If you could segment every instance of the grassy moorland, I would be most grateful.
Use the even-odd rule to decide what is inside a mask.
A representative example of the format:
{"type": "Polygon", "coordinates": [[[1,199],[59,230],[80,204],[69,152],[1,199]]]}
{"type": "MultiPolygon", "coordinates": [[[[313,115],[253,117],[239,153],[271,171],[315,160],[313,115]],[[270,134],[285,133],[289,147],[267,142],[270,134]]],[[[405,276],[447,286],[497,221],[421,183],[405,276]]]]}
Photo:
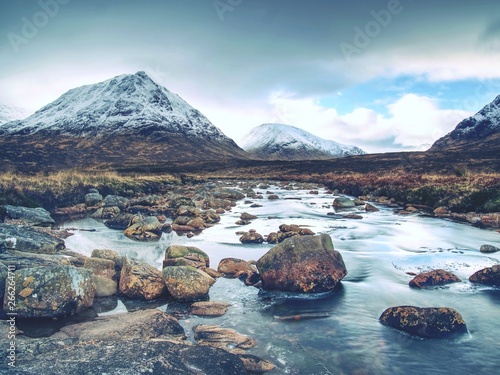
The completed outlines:
{"type": "Polygon", "coordinates": [[[79,171],[47,172],[43,174],[22,175],[9,172],[0,174],[0,204],[13,204],[31,206],[41,206],[49,209],[81,203],[89,188],[96,188],[104,195],[113,193],[129,196],[141,193],[160,193],[183,183],[199,183],[215,179],[275,180],[313,182],[355,196],[363,195],[386,196],[402,203],[425,205],[433,208],[444,205],[456,212],[500,212],[500,162],[494,153],[399,153],[357,156],[345,158],[317,161],[276,161],[236,160],[193,162],[146,165],[140,167],[116,169],[112,171],[79,171]]]}

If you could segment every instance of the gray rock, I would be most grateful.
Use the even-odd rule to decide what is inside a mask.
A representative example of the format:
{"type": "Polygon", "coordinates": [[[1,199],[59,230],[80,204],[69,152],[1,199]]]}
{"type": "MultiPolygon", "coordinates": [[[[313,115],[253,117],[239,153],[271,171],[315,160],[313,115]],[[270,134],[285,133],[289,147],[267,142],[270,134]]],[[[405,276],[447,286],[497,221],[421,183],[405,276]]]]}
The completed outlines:
{"type": "Polygon", "coordinates": [[[4,207],[6,214],[6,216],[12,219],[22,220],[28,224],[35,226],[51,226],[55,224],[55,222],[48,211],[40,207],[36,208],[31,208],[19,206],[6,205],[2,207],[4,207]]]}
{"type": "Polygon", "coordinates": [[[105,207],[117,207],[121,210],[125,209],[128,205],[128,199],[124,197],[116,195],[109,195],[104,198],[104,203],[105,207]]]}
{"type": "Polygon", "coordinates": [[[140,220],[141,216],[133,214],[127,213],[122,213],[105,221],[104,224],[109,228],[119,230],[124,230],[132,225],[136,220],[140,220]]]}
{"type": "Polygon", "coordinates": [[[132,239],[143,241],[152,240],[159,240],[162,234],[163,223],[162,225],[156,216],[149,216],[132,225],[123,231],[124,235],[132,239]]]}
{"type": "Polygon", "coordinates": [[[220,189],[222,190],[215,191],[213,194],[214,197],[218,199],[227,199],[232,201],[236,201],[245,198],[245,195],[241,192],[237,190],[229,189],[220,189]]]}
{"type": "Polygon", "coordinates": [[[334,249],[330,235],[325,234],[311,236],[293,236],[276,245],[257,261],[257,267],[262,280],[262,287],[267,290],[309,293],[326,292],[334,289],[347,273],[341,254],[334,249]]]}
{"type": "Polygon", "coordinates": [[[29,226],[5,224],[0,224],[0,242],[4,242],[7,249],[16,250],[24,252],[51,254],[55,254],[56,252],[65,248],[64,241],[48,234],[37,230],[29,226]]]}
{"type": "MultiPolygon", "coordinates": [[[[92,280],[92,274],[89,270],[68,266],[61,265],[47,267],[25,268],[14,272],[14,278],[16,294],[15,295],[15,311],[18,316],[24,318],[53,317],[72,315],[92,306],[95,294],[95,286],[92,280]]],[[[4,300],[4,310],[8,309],[8,304],[4,300]]]]}
{"type": "Polygon", "coordinates": [[[95,206],[102,202],[103,200],[103,196],[97,192],[89,192],[89,193],[85,195],[85,204],[88,206],[95,206]]]}
{"type": "Polygon", "coordinates": [[[339,208],[348,208],[355,207],[355,202],[349,198],[345,197],[336,197],[333,202],[333,206],[339,208]]]}
{"type": "Polygon", "coordinates": [[[486,244],[485,244],[480,247],[480,252],[485,253],[493,253],[499,251],[500,251],[500,248],[498,248],[492,245],[486,244]]]}

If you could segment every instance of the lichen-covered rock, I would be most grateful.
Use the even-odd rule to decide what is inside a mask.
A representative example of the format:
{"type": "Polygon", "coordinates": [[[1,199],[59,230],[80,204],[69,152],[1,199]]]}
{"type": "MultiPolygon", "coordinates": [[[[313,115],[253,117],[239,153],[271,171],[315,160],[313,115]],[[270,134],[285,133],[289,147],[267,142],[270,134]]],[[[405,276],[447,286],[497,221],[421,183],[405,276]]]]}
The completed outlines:
{"type": "Polygon", "coordinates": [[[445,338],[457,334],[467,333],[466,324],[461,315],[454,309],[445,307],[437,308],[425,308],[410,306],[398,306],[386,309],[380,317],[380,322],[385,325],[398,329],[413,335],[425,338],[445,338]]]}
{"type": "Polygon", "coordinates": [[[276,245],[257,261],[257,267],[262,280],[262,287],[267,290],[310,293],[332,291],[347,273],[341,254],[334,249],[330,235],[325,234],[313,236],[294,236],[276,245]]]}
{"type": "Polygon", "coordinates": [[[163,223],[162,225],[156,216],[149,216],[132,225],[123,231],[124,235],[132,239],[142,241],[155,240],[159,240],[162,234],[163,223]]]}
{"type": "Polygon", "coordinates": [[[207,274],[195,268],[187,266],[171,266],[163,268],[163,277],[168,291],[175,299],[185,301],[193,301],[205,299],[208,295],[209,291],[211,277],[207,274]]]}
{"type": "Polygon", "coordinates": [[[409,282],[409,286],[421,288],[444,285],[461,281],[457,276],[450,272],[442,269],[438,269],[427,272],[422,273],[416,276],[409,282]]]}
{"type": "Polygon", "coordinates": [[[56,317],[74,314],[92,306],[95,294],[95,284],[93,283],[91,271],[71,266],[58,265],[58,266],[27,268],[21,269],[14,272],[15,292],[15,309],[11,309],[6,298],[4,302],[4,310],[10,312],[16,312],[18,317],[27,318],[50,317],[56,317]]]}
{"type": "Polygon", "coordinates": [[[468,278],[470,282],[471,282],[494,286],[500,286],[500,265],[494,265],[494,266],[482,269],[476,272],[468,278]]]}
{"type": "Polygon", "coordinates": [[[31,208],[20,206],[4,205],[3,207],[5,210],[6,216],[12,219],[22,220],[24,222],[30,225],[37,226],[51,226],[55,224],[55,222],[48,211],[40,207],[35,208],[31,208]]]}
{"type": "Polygon", "coordinates": [[[191,305],[191,314],[199,316],[206,316],[215,317],[224,315],[227,311],[228,307],[232,305],[224,302],[204,301],[199,301],[201,302],[196,302],[191,305]]]}
{"type": "Polygon", "coordinates": [[[104,222],[105,225],[109,228],[119,230],[124,230],[126,229],[136,222],[140,220],[141,217],[139,215],[135,215],[130,213],[122,213],[117,216],[109,219],[104,222]]]}
{"type": "Polygon", "coordinates": [[[37,230],[29,226],[5,224],[0,224],[0,242],[4,242],[5,246],[9,249],[24,252],[28,252],[42,254],[55,254],[56,252],[65,248],[64,241],[48,234],[37,230]]]}
{"type": "Polygon", "coordinates": [[[180,208],[178,207],[185,206],[195,206],[195,204],[190,197],[178,196],[170,200],[169,207],[174,210],[174,212],[180,208]]]}
{"type": "Polygon", "coordinates": [[[88,206],[95,206],[102,202],[103,201],[103,197],[100,193],[96,191],[97,192],[89,192],[89,193],[85,195],[85,205],[88,206]]]}
{"type": "Polygon", "coordinates": [[[485,253],[493,253],[499,251],[500,251],[500,248],[498,248],[492,245],[486,244],[485,244],[480,247],[480,252],[485,253]]]}
{"type": "Polygon", "coordinates": [[[94,249],[92,252],[91,257],[96,258],[107,259],[113,261],[115,264],[115,270],[119,272],[120,272],[123,264],[123,258],[117,251],[108,249],[94,249]]]}
{"type": "Polygon", "coordinates": [[[161,271],[150,265],[141,261],[127,257],[124,257],[123,266],[121,271],[120,278],[119,288],[122,293],[128,297],[139,299],[150,300],[158,298],[165,294],[166,290],[165,283],[163,279],[161,271]]]}
{"type": "Polygon", "coordinates": [[[259,244],[264,242],[264,237],[260,234],[258,233],[254,230],[250,230],[249,232],[245,232],[239,239],[240,242],[244,244],[259,244]]]}
{"type": "Polygon", "coordinates": [[[104,199],[104,206],[107,207],[117,207],[121,210],[124,210],[128,205],[128,199],[124,197],[116,195],[107,195],[104,199]]]}
{"type": "Polygon", "coordinates": [[[339,208],[348,208],[355,207],[355,202],[349,198],[347,197],[336,197],[333,202],[333,206],[339,208]]]}
{"type": "Polygon", "coordinates": [[[222,190],[215,191],[213,194],[214,197],[218,199],[227,199],[232,201],[236,201],[245,198],[245,195],[241,192],[236,190],[230,189],[220,189],[222,190]]]}
{"type": "Polygon", "coordinates": [[[244,221],[246,221],[253,220],[259,218],[256,215],[250,214],[246,212],[244,212],[240,215],[240,219],[244,221]]]}
{"type": "Polygon", "coordinates": [[[256,267],[247,262],[247,261],[236,258],[223,258],[219,263],[217,271],[221,273],[226,277],[231,278],[235,278],[237,273],[242,272],[256,272],[256,267]]]}
{"type": "Polygon", "coordinates": [[[253,338],[239,333],[235,329],[222,328],[218,326],[213,326],[200,324],[193,327],[194,337],[200,345],[206,345],[226,349],[230,346],[240,349],[249,349],[255,347],[257,344],[253,338]]]}
{"type": "Polygon", "coordinates": [[[164,267],[171,265],[176,265],[171,261],[177,258],[182,258],[187,256],[190,254],[197,254],[203,257],[205,261],[205,266],[208,267],[210,266],[209,256],[199,248],[192,246],[174,245],[170,245],[165,252],[164,263],[164,267]]]}
{"type": "Polygon", "coordinates": [[[96,297],[106,297],[111,296],[116,294],[118,289],[118,285],[116,279],[115,262],[111,260],[99,258],[94,258],[90,257],[85,259],[84,268],[91,270],[93,275],[93,280],[96,286],[96,297]]]}
{"type": "Polygon", "coordinates": [[[220,222],[221,219],[219,213],[213,210],[207,210],[202,212],[201,216],[206,223],[209,224],[214,224],[220,222]]]}

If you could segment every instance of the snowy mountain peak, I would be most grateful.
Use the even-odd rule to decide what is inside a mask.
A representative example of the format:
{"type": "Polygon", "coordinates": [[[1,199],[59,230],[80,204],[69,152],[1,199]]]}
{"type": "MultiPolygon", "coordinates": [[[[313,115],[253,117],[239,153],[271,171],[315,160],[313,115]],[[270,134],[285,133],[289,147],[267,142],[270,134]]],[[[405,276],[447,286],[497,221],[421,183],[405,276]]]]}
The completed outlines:
{"type": "Polygon", "coordinates": [[[130,133],[139,133],[144,135],[167,132],[226,140],[230,140],[205,117],[181,98],[164,87],[157,84],[144,72],[140,71],[135,74],[118,76],[102,82],[72,89],[25,120],[13,122],[2,128],[3,132],[12,133],[32,134],[41,131],[59,132],[64,134],[81,135],[109,135],[116,132],[121,134],[130,133]]]}
{"type": "Polygon", "coordinates": [[[302,129],[293,126],[282,124],[271,123],[269,124],[264,124],[252,129],[239,143],[240,147],[257,157],[267,159],[305,160],[308,159],[324,159],[365,154],[365,152],[357,147],[344,145],[333,141],[320,138],[302,129]]]}
{"type": "Polygon", "coordinates": [[[22,108],[15,107],[11,107],[1,104],[0,105],[0,125],[13,121],[18,120],[24,119],[25,118],[32,114],[32,112],[22,108]]]}
{"type": "Polygon", "coordinates": [[[493,137],[498,137],[500,134],[500,94],[493,101],[484,107],[474,115],[460,122],[453,131],[436,141],[428,151],[436,151],[458,147],[462,147],[468,143],[475,142],[482,142],[493,137]]]}

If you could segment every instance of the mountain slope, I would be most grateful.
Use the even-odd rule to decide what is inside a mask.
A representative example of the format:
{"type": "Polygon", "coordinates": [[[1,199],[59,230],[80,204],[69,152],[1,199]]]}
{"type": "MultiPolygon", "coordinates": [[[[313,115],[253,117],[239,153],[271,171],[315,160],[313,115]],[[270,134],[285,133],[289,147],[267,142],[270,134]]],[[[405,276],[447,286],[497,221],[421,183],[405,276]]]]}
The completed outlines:
{"type": "Polygon", "coordinates": [[[22,108],[12,107],[0,104],[0,125],[9,122],[16,120],[20,120],[29,116],[32,112],[22,108]]]}
{"type": "Polygon", "coordinates": [[[251,130],[239,143],[240,147],[256,158],[275,160],[309,160],[328,159],[348,156],[365,154],[365,152],[359,148],[354,146],[348,146],[332,141],[320,138],[302,129],[287,125],[279,124],[263,124],[251,130]]]}
{"type": "Polygon", "coordinates": [[[500,95],[474,115],[460,122],[453,131],[436,141],[428,151],[439,151],[465,149],[473,147],[492,148],[497,149],[500,145],[500,95]]]}
{"type": "Polygon", "coordinates": [[[106,81],[73,89],[24,120],[10,122],[0,126],[0,161],[30,169],[53,169],[105,167],[133,167],[150,166],[171,161],[218,160],[226,158],[244,158],[248,155],[204,116],[177,95],[152,81],[143,71],[132,75],[122,75],[106,81]]]}

